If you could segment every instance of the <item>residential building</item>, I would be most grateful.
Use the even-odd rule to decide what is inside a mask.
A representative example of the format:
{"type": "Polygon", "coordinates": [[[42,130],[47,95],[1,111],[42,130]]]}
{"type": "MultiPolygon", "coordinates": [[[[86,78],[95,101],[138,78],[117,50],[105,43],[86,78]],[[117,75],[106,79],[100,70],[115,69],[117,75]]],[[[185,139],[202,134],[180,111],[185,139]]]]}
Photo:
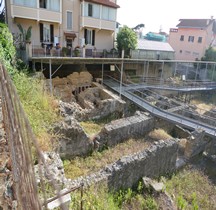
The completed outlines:
{"type": "Polygon", "coordinates": [[[175,57],[175,52],[173,48],[171,47],[169,43],[165,42],[155,41],[143,39],[139,39],[138,42],[138,46],[136,50],[132,50],[131,53],[131,57],[135,59],[141,59],[158,60],[173,60],[175,57]]]}
{"type": "Polygon", "coordinates": [[[211,19],[179,19],[180,23],[176,26],[178,28],[172,28],[170,29],[169,40],[170,45],[172,46],[175,51],[175,56],[177,60],[195,60],[199,59],[199,60],[204,56],[206,48],[207,49],[212,44],[214,39],[214,35],[216,34],[215,25],[215,21],[212,17],[211,19]]]}
{"type": "Polygon", "coordinates": [[[17,26],[18,22],[26,30],[32,25],[32,35],[31,40],[33,49],[39,49],[43,47],[54,47],[57,45],[61,47],[68,47],[72,49],[78,47],[82,48],[85,44],[86,49],[104,49],[109,50],[113,48],[114,44],[114,38],[116,26],[116,17],[118,5],[116,4],[116,0],[12,0],[6,1],[7,17],[7,21],[10,31],[14,34],[19,34],[20,32],[17,26]]]}

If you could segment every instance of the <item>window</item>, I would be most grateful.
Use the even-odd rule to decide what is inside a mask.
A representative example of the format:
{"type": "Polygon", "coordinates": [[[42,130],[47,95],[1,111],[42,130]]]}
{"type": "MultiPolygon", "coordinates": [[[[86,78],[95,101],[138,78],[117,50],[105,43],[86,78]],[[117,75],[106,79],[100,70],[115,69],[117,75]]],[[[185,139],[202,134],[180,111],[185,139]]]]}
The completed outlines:
{"type": "Polygon", "coordinates": [[[188,42],[194,42],[194,36],[189,36],[188,38],[188,42]]]}
{"type": "Polygon", "coordinates": [[[68,30],[72,30],[72,12],[68,11],[67,12],[67,28],[68,30]]]}
{"type": "Polygon", "coordinates": [[[103,5],[102,14],[102,18],[106,20],[108,20],[109,16],[109,8],[104,6],[103,5]]]}
{"type": "Polygon", "coordinates": [[[14,0],[14,4],[17,5],[19,5],[29,7],[35,7],[36,9],[37,4],[37,0],[14,0]]]}
{"type": "Polygon", "coordinates": [[[39,4],[40,8],[49,9],[47,10],[55,11],[59,12],[60,10],[60,0],[40,0],[39,4]]]}
{"type": "Polygon", "coordinates": [[[116,9],[111,8],[104,6],[103,5],[102,12],[102,19],[107,20],[115,21],[116,19],[116,9]]]}
{"type": "Polygon", "coordinates": [[[49,42],[54,42],[54,26],[51,24],[46,24],[40,23],[40,42],[46,42],[51,43],[49,42]]]}
{"type": "Polygon", "coordinates": [[[93,15],[93,5],[92,4],[88,4],[88,16],[92,17],[93,15]]]}
{"type": "Polygon", "coordinates": [[[184,35],[181,35],[180,40],[180,41],[184,41],[184,35]]]}
{"type": "Polygon", "coordinates": [[[198,43],[202,43],[202,37],[198,37],[198,43]]]}
{"type": "MultiPolygon", "coordinates": [[[[88,17],[100,18],[100,5],[95,4],[85,3],[84,6],[84,14],[81,14],[88,17]]],[[[82,5],[83,7],[83,4],[82,5]]]]}
{"type": "Polygon", "coordinates": [[[85,40],[85,44],[89,44],[94,46],[95,44],[95,30],[93,30],[85,29],[84,34],[85,40]]]}

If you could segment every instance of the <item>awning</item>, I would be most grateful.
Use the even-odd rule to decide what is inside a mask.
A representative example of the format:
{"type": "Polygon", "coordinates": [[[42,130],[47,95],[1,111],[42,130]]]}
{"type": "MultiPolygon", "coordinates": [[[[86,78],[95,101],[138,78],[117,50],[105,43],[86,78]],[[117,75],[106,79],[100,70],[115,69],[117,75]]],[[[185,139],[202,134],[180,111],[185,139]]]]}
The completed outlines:
{"type": "Polygon", "coordinates": [[[69,32],[65,32],[64,34],[67,40],[68,39],[72,39],[73,40],[77,37],[75,33],[69,32]]]}

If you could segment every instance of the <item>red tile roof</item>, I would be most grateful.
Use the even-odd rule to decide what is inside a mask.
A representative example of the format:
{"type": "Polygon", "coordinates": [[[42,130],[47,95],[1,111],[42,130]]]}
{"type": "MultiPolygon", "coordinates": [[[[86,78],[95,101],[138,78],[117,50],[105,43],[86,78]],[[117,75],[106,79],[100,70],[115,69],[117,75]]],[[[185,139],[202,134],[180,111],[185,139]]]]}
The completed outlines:
{"type": "Polygon", "coordinates": [[[177,27],[182,28],[205,28],[207,27],[214,22],[214,19],[182,19],[178,20],[181,22],[177,25],[177,27]]]}
{"type": "MultiPolygon", "coordinates": [[[[110,1],[111,0],[86,0],[84,1],[89,2],[99,4],[106,6],[112,7],[115,8],[119,8],[120,6],[115,3],[110,1]]],[[[84,0],[80,0],[82,1],[84,0]]]]}

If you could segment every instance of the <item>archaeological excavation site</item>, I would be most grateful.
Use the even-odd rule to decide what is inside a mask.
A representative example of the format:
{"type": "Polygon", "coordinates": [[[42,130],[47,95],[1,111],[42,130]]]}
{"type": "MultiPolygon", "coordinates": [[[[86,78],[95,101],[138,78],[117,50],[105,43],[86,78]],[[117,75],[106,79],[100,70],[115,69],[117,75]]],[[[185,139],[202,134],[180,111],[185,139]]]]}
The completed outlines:
{"type": "MultiPolygon", "coordinates": [[[[200,170],[215,185],[216,171],[208,168],[216,164],[216,151],[215,132],[209,128],[215,128],[216,111],[215,106],[207,106],[203,108],[201,98],[206,98],[206,92],[190,91],[180,91],[176,89],[163,89],[150,85],[151,78],[145,86],[140,82],[140,78],[134,78],[124,72],[122,76],[122,83],[116,82],[116,78],[120,77],[120,72],[110,72],[105,78],[95,72],[84,69],[55,76],[50,80],[46,74],[40,73],[36,76],[43,80],[43,91],[52,91],[56,101],[60,117],[58,122],[53,123],[49,131],[52,135],[51,140],[51,149],[42,149],[43,161],[41,162],[36,158],[33,169],[35,173],[38,186],[47,188],[47,203],[43,205],[48,209],[106,209],[114,209],[107,204],[103,207],[93,208],[94,203],[89,193],[90,189],[105,188],[107,192],[115,195],[121,192],[126,192],[125,197],[131,190],[141,188],[135,191],[147,199],[150,194],[153,198],[155,207],[151,208],[139,203],[136,207],[129,207],[133,201],[124,200],[118,209],[183,209],[167,186],[164,180],[169,180],[173,175],[185,170],[200,170]],[[52,181],[56,184],[60,194],[60,198],[54,196],[54,190],[51,186],[52,181]],[[139,85],[132,82],[139,79],[139,85]],[[81,189],[81,198],[77,195],[81,189]],[[87,207],[89,201],[91,208],[87,207]]],[[[7,198],[7,202],[0,201],[1,210],[9,204],[16,207],[16,199],[13,195],[12,190],[13,182],[9,173],[7,181],[1,184],[1,197],[7,198]]],[[[0,134],[1,142],[6,144],[3,126],[0,134]]],[[[172,88],[177,81],[170,77],[167,82],[172,81],[172,88]]],[[[216,90],[212,90],[207,99],[214,96],[216,90]]],[[[1,170],[8,170],[8,161],[1,170]]],[[[132,200],[138,195],[133,192],[132,200]]],[[[1,122],[3,118],[2,111],[0,115],[1,122]]],[[[216,198],[213,192],[211,199],[216,198]]]]}

